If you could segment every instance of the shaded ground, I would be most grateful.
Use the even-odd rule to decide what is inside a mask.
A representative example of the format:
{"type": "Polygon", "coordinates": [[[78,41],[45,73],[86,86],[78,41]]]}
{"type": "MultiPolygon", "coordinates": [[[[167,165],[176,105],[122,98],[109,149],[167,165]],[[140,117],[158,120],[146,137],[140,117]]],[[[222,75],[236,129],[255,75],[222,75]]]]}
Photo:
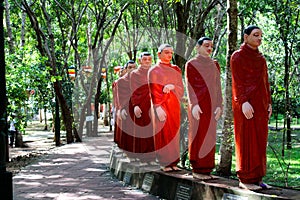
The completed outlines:
{"type": "MultiPolygon", "coordinates": [[[[54,133],[47,131],[43,131],[44,124],[37,122],[29,122],[26,130],[26,134],[22,136],[25,147],[9,147],[9,161],[6,166],[8,171],[12,172],[15,176],[22,168],[39,160],[42,156],[47,154],[47,153],[55,148],[54,133]]],[[[63,139],[62,143],[65,141],[63,139]]]]}
{"type": "MultiPolygon", "coordinates": [[[[124,183],[113,177],[108,168],[109,164],[111,151],[113,144],[113,134],[110,132],[107,133],[106,127],[102,127],[106,132],[101,129],[101,134],[97,137],[93,137],[83,138],[83,143],[74,143],[53,148],[46,150],[47,154],[43,154],[34,158],[34,162],[20,170],[13,178],[13,192],[14,200],[26,200],[30,199],[45,200],[96,200],[112,199],[127,200],[131,199],[142,200],[153,200],[158,198],[132,187],[124,185],[124,183]]],[[[44,145],[39,151],[43,153],[46,149],[44,145]]],[[[34,142],[29,143],[34,145],[34,142]]]]}

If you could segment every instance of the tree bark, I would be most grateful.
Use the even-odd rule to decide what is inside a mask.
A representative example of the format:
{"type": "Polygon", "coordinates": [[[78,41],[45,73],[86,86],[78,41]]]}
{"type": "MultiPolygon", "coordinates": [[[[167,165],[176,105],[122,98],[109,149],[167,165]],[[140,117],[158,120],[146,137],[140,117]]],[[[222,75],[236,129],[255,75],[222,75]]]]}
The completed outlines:
{"type": "Polygon", "coordinates": [[[176,51],[175,58],[175,63],[180,67],[182,71],[184,71],[184,67],[187,60],[185,56],[187,36],[186,36],[188,25],[188,21],[190,10],[191,4],[191,0],[186,1],[188,2],[184,2],[184,6],[181,1],[176,2],[175,5],[175,10],[177,18],[176,37],[176,42],[175,53],[176,51]]]}
{"type": "Polygon", "coordinates": [[[226,0],[221,0],[220,5],[217,5],[217,10],[218,12],[216,16],[214,22],[215,20],[215,30],[213,38],[214,51],[212,55],[213,59],[214,58],[218,55],[219,49],[221,42],[222,39],[226,33],[227,29],[223,30],[224,24],[224,16],[226,15],[226,11],[224,8],[224,4],[226,4],[226,0]]]}
{"type": "Polygon", "coordinates": [[[232,106],[231,102],[232,90],[232,84],[230,64],[230,60],[232,53],[236,50],[237,46],[237,23],[238,25],[237,16],[237,0],[227,0],[227,25],[228,37],[227,50],[226,73],[225,95],[224,114],[224,123],[222,132],[223,136],[220,148],[220,153],[221,155],[217,169],[217,173],[224,176],[231,176],[232,154],[233,148],[232,144],[233,140],[233,123],[232,106]]]}
{"type": "MultiPolygon", "coordinates": [[[[10,6],[8,0],[5,0],[5,9],[6,25],[7,33],[8,37],[8,41],[9,53],[12,54],[16,51],[13,50],[15,49],[14,38],[12,32],[10,16],[10,8],[9,10],[10,6]]],[[[22,19],[22,23],[23,25],[23,21],[22,19]]]]}
{"type": "Polygon", "coordinates": [[[8,98],[7,100],[6,89],[6,78],[5,73],[6,75],[5,56],[5,49],[4,36],[3,17],[4,9],[3,4],[3,0],[0,0],[0,22],[1,20],[0,29],[0,173],[5,172],[6,170],[6,163],[9,159],[8,139],[7,138],[7,115],[6,117],[8,98]]]}
{"type": "MultiPolygon", "coordinates": [[[[45,105],[44,108],[44,121],[45,119],[44,124],[45,124],[44,129],[45,131],[48,130],[47,121],[47,109],[45,105]]],[[[42,120],[41,118],[40,120],[42,120]]]]}
{"type": "MultiPolygon", "coordinates": [[[[285,52],[285,64],[284,62],[285,70],[284,80],[285,92],[285,109],[286,117],[285,115],[286,125],[286,133],[287,139],[286,137],[287,145],[287,149],[292,149],[292,141],[291,136],[292,132],[291,127],[291,118],[292,116],[290,96],[290,86],[289,88],[290,82],[290,65],[288,48],[289,48],[287,44],[287,38],[286,41],[283,41],[285,45],[284,44],[285,52]]],[[[280,37],[283,38],[284,36],[280,37]]]]}

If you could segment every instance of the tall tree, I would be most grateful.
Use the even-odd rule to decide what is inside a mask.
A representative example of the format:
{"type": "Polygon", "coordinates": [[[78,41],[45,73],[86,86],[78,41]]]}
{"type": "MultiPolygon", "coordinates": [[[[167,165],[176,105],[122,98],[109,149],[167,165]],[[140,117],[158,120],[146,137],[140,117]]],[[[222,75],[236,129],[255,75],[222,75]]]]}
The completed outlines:
{"type": "Polygon", "coordinates": [[[191,11],[191,7],[192,1],[190,0],[186,0],[188,1],[176,1],[174,7],[175,7],[175,11],[177,18],[176,37],[176,41],[177,41],[175,49],[176,49],[175,60],[178,66],[183,67],[188,59],[185,56],[186,45],[187,39],[186,35],[188,31],[188,24],[189,14],[191,11]]]}
{"type": "MultiPolygon", "coordinates": [[[[2,174],[6,172],[6,162],[9,160],[8,155],[8,146],[6,136],[6,132],[5,130],[7,126],[6,124],[7,118],[7,108],[8,100],[6,92],[6,78],[5,73],[6,75],[5,57],[5,53],[4,48],[5,50],[4,37],[4,28],[3,23],[4,11],[3,0],[1,0],[0,3],[0,22],[1,20],[0,29],[0,121],[1,125],[0,130],[0,141],[1,145],[0,150],[0,173],[1,178],[5,176],[2,174]]],[[[5,192],[4,197],[8,198],[7,194],[5,192]]],[[[3,190],[1,190],[2,194],[3,190]]]]}
{"type": "Polygon", "coordinates": [[[228,34],[226,68],[226,78],[225,87],[224,122],[222,133],[222,141],[220,149],[221,157],[219,161],[219,165],[217,171],[221,175],[227,176],[231,175],[232,154],[233,126],[232,106],[231,102],[232,92],[232,82],[230,64],[230,59],[232,54],[237,48],[237,30],[238,20],[237,16],[238,12],[237,7],[237,0],[227,0],[227,32],[228,34]]]}
{"type": "Polygon", "coordinates": [[[10,5],[8,1],[9,0],[5,0],[5,13],[6,25],[8,40],[9,53],[12,54],[14,53],[14,42],[15,44],[14,38],[12,32],[11,22],[10,17],[10,5]]]}
{"type": "MultiPolygon", "coordinates": [[[[75,5],[73,1],[65,1],[60,3],[56,0],[55,1],[59,9],[55,13],[57,17],[58,21],[58,25],[60,29],[62,38],[61,43],[61,52],[63,59],[63,65],[66,73],[71,66],[75,68],[75,77],[77,72],[81,69],[81,62],[82,64],[81,57],[80,52],[78,42],[79,44],[80,27],[84,25],[83,20],[86,10],[89,4],[83,0],[78,1],[75,5]],[[72,51],[75,54],[72,58],[72,51]],[[70,66],[70,62],[72,65],[70,66]]],[[[74,114],[77,112],[77,109],[73,109],[76,105],[73,104],[73,90],[74,85],[78,86],[78,80],[74,83],[72,78],[68,75],[67,77],[66,85],[68,89],[67,93],[71,95],[67,100],[69,105],[72,112],[73,122],[73,129],[74,135],[78,135],[78,140],[82,140],[82,133],[83,125],[79,128],[79,132],[75,125],[75,121],[74,116],[79,116],[74,114]]],[[[84,88],[86,86],[81,82],[84,88]]],[[[76,99],[75,103],[78,103],[77,98],[76,99]]]]}
{"type": "MultiPolygon", "coordinates": [[[[21,2],[30,20],[32,26],[36,34],[37,42],[37,48],[42,56],[47,58],[46,66],[47,65],[51,67],[50,73],[53,81],[53,85],[55,93],[59,101],[60,107],[62,112],[62,116],[66,131],[67,143],[71,143],[74,142],[74,138],[72,130],[73,119],[70,107],[67,103],[66,99],[62,92],[63,91],[62,87],[62,83],[59,79],[59,75],[58,64],[56,54],[55,36],[53,28],[53,22],[48,10],[47,11],[47,6],[48,2],[45,0],[41,0],[34,3],[36,4],[30,4],[25,0],[21,2]],[[33,5],[41,9],[32,9],[33,5]],[[45,27],[41,27],[41,23],[45,25],[45,27]],[[44,17],[39,17],[42,15],[44,17]]],[[[75,137],[79,140],[78,136],[75,137]]]]}
{"type": "MultiPolygon", "coordinates": [[[[102,71],[101,69],[104,64],[106,60],[106,59],[103,55],[102,57],[99,64],[100,71],[98,73],[98,81],[97,88],[95,96],[95,116],[96,116],[94,120],[94,133],[98,132],[97,131],[98,124],[98,120],[100,117],[99,111],[98,107],[101,93],[102,75],[102,71]]],[[[128,8],[129,4],[127,3],[120,8],[120,9],[116,16],[112,17],[117,19],[115,21],[115,22],[110,33],[110,38],[109,38],[104,46],[104,49],[102,53],[104,55],[106,55],[109,47],[116,33],[116,31],[119,25],[122,18],[123,12],[128,8]]],[[[108,66],[106,66],[106,73],[108,70],[108,66]]],[[[107,79],[108,79],[107,75],[106,78],[107,79]]]]}
{"type": "Polygon", "coordinates": [[[209,18],[213,10],[220,1],[215,0],[211,0],[195,2],[188,0],[183,1],[175,1],[173,4],[173,8],[175,11],[176,17],[175,26],[176,32],[175,63],[182,68],[183,68],[187,60],[190,56],[193,50],[197,40],[197,39],[209,32],[205,29],[209,29],[209,27],[205,26],[206,22],[209,18]],[[187,40],[189,36],[192,40],[187,40]],[[197,9],[191,9],[195,7],[197,9]],[[190,16],[195,16],[194,18],[190,16]]]}
{"type": "MultiPolygon", "coordinates": [[[[193,50],[195,45],[195,41],[208,33],[209,27],[205,25],[207,20],[211,17],[210,15],[215,8],[219,1],[215,0],[206,0],[208,1],[203,1],[195,2],[196,10],[195,8],[196,13],[194,13],[195,17],[194,20],[189,22],[190,28],[189,26],[188,32],[188,36],[192,38],[194,40],[190,40],[187,46],[186,52],[185,53],[185,57],[188,58],[191,54],[193,50]]],[[[182,62],[177,65],[181,66],[182,62]]]]}
{"type": "Polygon", "coordinates": [[[143,35],[144,31],[143,29],[139,29],[140,24],[140,18],[139,13],[141,13],[140,9],[142,9],[142,6],[139,6],[140,2],[136,2],[131,4],[130,4],[128,8],[128,12],[125,12],[121,22],[123,26],[122,27],[124,28],[118,28],[124,33],[119,36],[122,36],[119,41],[120,41],[122,45],[126,48],[126,55],[127,53],[129,59],[134,60],[136,60],[137,56],[138,47],[140,44],[140,39],[143,35]]]}
{"type": "Polygon", "coordinates": [[[299,41],[299,38],[297,38],[297,34],[299,30],[299,22],[300,12],[299,5],[297,5],[296,1],[290,0],[277,0],[269,2],[272,6],[274,11],[275,19],[276,23],[280,25],[278,27],[280,35],[280,38],[282,41],[284,49],[284,76],[285,98],[285,111],[286,115],[285,116],[286,126],[287,148],[290,149],[292,148],[292,139],[291,134],[292,136],[291,121],[292,115],[291,94],[290,96],[291,88],[291,78],[292,78],[291,74],[293,70],[292,67],[295,66],[292,62],[293,50],[295,49],[296,45],[299,41]]]}

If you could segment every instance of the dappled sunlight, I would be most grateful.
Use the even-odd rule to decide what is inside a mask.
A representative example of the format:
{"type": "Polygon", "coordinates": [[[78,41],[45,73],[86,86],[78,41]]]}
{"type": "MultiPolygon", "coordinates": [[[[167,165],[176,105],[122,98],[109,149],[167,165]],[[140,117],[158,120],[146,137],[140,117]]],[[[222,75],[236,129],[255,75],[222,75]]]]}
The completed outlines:
{"type": "Polygon", "coordinates": [[[54,163],[50,161],[51,162],[40,162],[36,164],[32,165],[35,167],[41,167],[39,166],[47,167],[58,166],[67,165],[71,163],[69,162],[64,162],[56,163],[58,162],[54,163]]]}
{"type": "Polygon", "coordinates": [[[16,179],[26,179],[33,180],[38,179],[42,179],[45,177],[43,175],[35,174],[21,174],[23,173],[19,174],[20,175],[16,176],[16,179]]]}
{"type": "Polygon", "coordinates": [[[84,169],[84,171],[95,172],[105,172],[108,170],[103,169],[91,168],[88,168],[84,169]]]}
{"type": "Polygon", "coordinates": [[[140,191],[136,192],[135,190],[128,187],[124,187],[123,183],[113,178],[108,169],[111,148],[111,144],[102,138],[99,137],[89,141],[89,145],[85,145],[85,142],[61,146],[51,152],[46,156],[31,165],[24,168],[20,173],[16,174],[13,178],[15,197],[14,199],[39,199],[74,200],[83,199],[81,200],[106,199],[122,199],[126,196],[126,199],[141,199],[149,195],[140,191]]]}
{"type": "Polygon", "coordinates": [[[25,181],[24,179],[23,181],[19,181],[15,184],[18,186],[23,186],[27,187],[25,186],[34,187],[40,187],[44,185],[39,182],[30,182],[27,180],[25,181]]]}

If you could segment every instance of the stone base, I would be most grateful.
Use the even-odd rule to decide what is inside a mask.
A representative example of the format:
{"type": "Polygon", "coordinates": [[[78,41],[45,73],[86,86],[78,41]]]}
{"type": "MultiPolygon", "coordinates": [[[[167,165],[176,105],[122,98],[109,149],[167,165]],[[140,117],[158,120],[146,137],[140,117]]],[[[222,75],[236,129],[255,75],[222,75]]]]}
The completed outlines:
{"type": "Polygon", "coordinates": [[[125,154],[113,150],[111,156],[110,170],[117,178],[127,184],[143,190],[164,199],[175,199],[188,200],[192,199],[199,200],[203,199],[206,200],[251,200],[264,200],[287,199],[300,199],[300,191],[287,189],[276,187],[272,187],[272,189],[253,191],[242,189],[238,187],[239,181],[217,176],[213,176],[213,179],[207,180],[200,180],[193,178],[191,171],[184,170],[177,172],[162,172],[158,164],[147,164],[134,161],[128,159],[125,154]]]}
{"type": "Polygon", "coordinates": [[[10,172],[0,172],[0,189],[1,199],[6,200],[12,200],[13,198],[13,190],[12,177],[12,173],[10,172]]]}

